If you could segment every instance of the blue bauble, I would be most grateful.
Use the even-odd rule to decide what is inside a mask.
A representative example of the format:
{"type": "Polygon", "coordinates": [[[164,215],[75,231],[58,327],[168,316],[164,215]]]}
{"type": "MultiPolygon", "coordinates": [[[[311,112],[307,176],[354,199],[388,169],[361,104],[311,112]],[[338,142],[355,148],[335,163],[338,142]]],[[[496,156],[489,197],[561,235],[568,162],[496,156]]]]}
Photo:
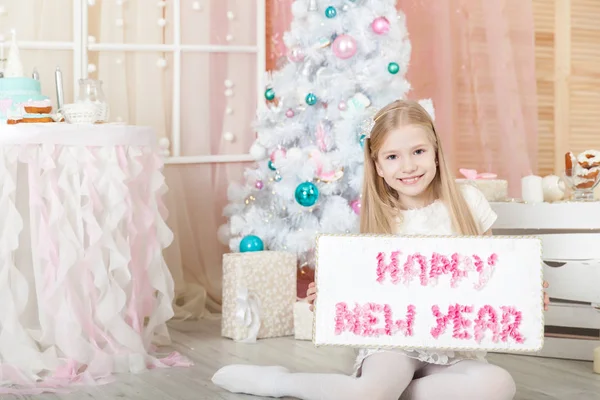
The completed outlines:
{"type": "Polygon", "coordinates": [[[306,96],[305,100],[308,105],[312,106],[316,104],[318,99],[316,95],[312,93],[310,93],[306,96]]]}
{"type": "Polygon", "coordinates": [[[389,63],[388,68],[389,73],[394,75],[398,73],[400,70],[399,64],[394,62],[390,62],[392,63],[389,63]]]}
{"type": "Polygon", "coordinates": [[[310,207],[314,205],[317,201],[319,196],[319,192],[317,187],[311,182],[303,182],[296,187],[295,194],[295,198],[297,202],[301,205],[305,207],[310,207]]]}
{"type": "Polygon", "coordinates": [[[268,168],[272,170],[273,171],[277,170],[276,169],[276,166],[274,164],[272,160],[269,160],[268,164],[268,168]]]}
{"type": "Polygon", "coordinates": [[[250,252],[263,251],[264,247],[263,242],[259,237],[252,235],[248,235],[243,238],[240,243],[240,252],[250,252]]]}
{"type": "Polygon", "coordinates": [[[328,18],[332,18],[336,17],[337,13],[336,7],[330,6],[326,8],[325,13],[326,17],[328,18]]]}
{"type": "Polygon", "coordinates": [[[268,88],[265,92],[265,97],[268,101],[272,101],[275,97],[275,92],[272,88],[268,88]]]}
{"type": "Polygon", "coordinates": [[[366,139],[366,134],[365,136],[364,134],[360,136],[359,141],[361,148],[364,148],[364,144],[366,139]]]}

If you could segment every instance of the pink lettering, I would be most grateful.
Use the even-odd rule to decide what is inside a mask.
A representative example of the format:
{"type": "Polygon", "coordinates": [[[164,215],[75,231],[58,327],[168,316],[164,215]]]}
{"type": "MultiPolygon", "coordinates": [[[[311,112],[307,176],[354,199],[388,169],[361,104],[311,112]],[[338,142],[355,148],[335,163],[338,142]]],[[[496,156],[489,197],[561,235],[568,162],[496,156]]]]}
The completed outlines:
{"type": "Polygon", "coordinates": [[[488,257],[487,262],[487,266],[484,264],[482,259],[477,255],[473,255],[474,262],[476,271],[479,275],[479,281],[473,286],[477,289],[482,289],[487,283],[491,277],[495,266],[498,260],[497,254],[493,253],[488,257]]]}
{"type": "MultiPolygon", "coordinates": [[[[446,327],[451,318],[451,309],[447,315],[442,314],[438,306],[434,305],[432,308],[433,315],[436,317],[437,326],[431,329],[431,335],[437,339],[441,334],[445,332],[446,327]]],[[[452,306],[449,307],[452,308],[452,306]]]]}
{"type": "Polygon", "coordinates": [[[385,279],[385,275],[388,271],[390,274],[392,279],[392,283],[397,284],[400,280],[400,273],[399,262],[398,258],[401,253],[400,251],[393,251],[391,255],[391,262],[388,264],[385,263],[385,254],[381,251],[377,256],[377,282],[382,283],[385,279]]]}
{"type": "Polygon", "coordinates": [[[417,253],[408,256],[406,261],[404,265],[403,275],[405,284],[409,283],[417,274],[420,276],[420,282],[422,286],[427,286],[427,270],[428,266],[427,259],[422,255],[417,253]],[[419,269],[417,272],[415,269],[415,262],[419,265],[419,269]]]}
{"type": "Polygon", "coordinates": [[[435,338],[437,338],[444,333],[449,322],[452,322],[453,326],[453,338],[462,339],[471,339],[471,335],[468,331],[464,330],[472,325],[472,321],[464,318],[462,314],[465,313],[470,313],[473,311],[473,307],[456,304],[448,306],[448,313],[445,315],[441,312],[438,306],[434,305],[432,309],[433,314],[436,318],[437,326],[431,329],[431,335],[435,338]]]}
{"type": "Polygon", "coordinates": [[[473,337],[479,344],[485,336],[485,330],[489,329],[492,333],[492,338],[493,342],[497,342],[499,338],[505,343],[511,338],[518,343],[524,343],[524,338],[519,329],[520,324],[522,320],[522,313],[514,307],[501,307],[502,311],[502,319],[500,322],[501,329],[498,324],[498,313],[492,306],[488,305],[483,306],[478,310],[477,316],[473,322],[462,314],[468,314],[473,312],[474,307],[456,304],[449,306],[447,314],[442,313],[440,309],[437,305],[432,306],[432,312],[436,320],[437,325],[430,330],[431,336],[437,339],[444,333],[451,322],[453,326],[452,338],[467,340],[473,337]],[[469,329],[473,325],[473,336],[469,329]]]}
{"type": "Polygon", "coordinates": [[[353,311],[349,311],[347,304],[343,302],[336,304],[335,327],[335,334],[339,335],[345,332],[350,332],[356,335],[365,337],[369,336],[374,337],[384,336],[385,335],[390,336],[399,332],[407,336],[412,336],[416,309],[414,305],[407,306],[406,318],[395,320],[393,318],[391,306],[387,304],[383,305],[373,303],[369,303],[362,305],[356,304],[353,311]],[[381,322],[385,323],[383,327],[375,328],[375,326],[381,322]]]}
{"type": "Polygon", "coordinates": [[[450,286],[454,288],[458,286],[462,280],[467,279],[472,271],[476,271],[477,277],[473,284],[476,289],[481,289],[487,284],[498,261],[498,255],[494,253],[488,256],[485,263],[483,258],[478,255],[467,256],[455,253],[449,256],[434,252],[429,258],[419,253],[408,254],[402,267],[400,267],[400,259],[401,251],[392,251],[389,263],[386,262],[386,256],[383,251],[377,254],[376,282],[383,283],[386,279],[386,275],[390,275],[392,284],[397,284],[402,280],[404,284],[409,285],[418,275],[421,286],[434,286],[438,284],[439,277],[443,275],[450,275],[450,286]]]}
{"type": "Polygon", "coordinates": [[[378,337],[386,334],[386,327],[373,329],[373,327],[379,323],[380,319],[375,314],[383,313],[385,318],[384,306],[378,304],[372,303],[368,303],[363,306],[363,320],[361,336],[373,336],[378,337]]]}
{"type": "Polygon", "coordinates": [[[472,313],[474,307],[470,306],[459,305],[457,304],[454,309],[453,322],[454,322],[453,331],[453,338],[462,339],[469,339],[473,336],[465,329],[472,325],[472,321],[464,318],[462,314],[465,313],[472,313]]]}
{"type": "Polygon", "coordinates": [[[485,335],[485,330],[488,329],[493,333],[492,340],[495,344],[498,340],[498,321],[496,312],[494,308],[489,305],[486,305],[479,309],[477,319],[475,320],[474,333],[475,339],[479,344],[485,335]]]}
{"type": "Polygon", "coordinates": [[[507,341],[509,337],[513,338],[517,343],[523,343],[524,341],[522,334],[518,331],[521,321],[522,317],[522,313],[518,311],[513,307],[508,307],[504,306],[500,308],[502,308],[503,312],[501,324],[502,324],[502,330],[500,334],[501,340],[505,342],[507,341]],[[512,322],[510,321],[512,316],[512,322]]]}
{"type": "Polygon", "coordinates": [[[360,334],[361,325],[358,317],[360,314],[359,306],[357,304],[355,307],[354,312],[350,312],[346,303],[343,302],[336,304],[335,327],[335,333],[338,335],[345,331],[349,331],[355,334],[360,334]]]}

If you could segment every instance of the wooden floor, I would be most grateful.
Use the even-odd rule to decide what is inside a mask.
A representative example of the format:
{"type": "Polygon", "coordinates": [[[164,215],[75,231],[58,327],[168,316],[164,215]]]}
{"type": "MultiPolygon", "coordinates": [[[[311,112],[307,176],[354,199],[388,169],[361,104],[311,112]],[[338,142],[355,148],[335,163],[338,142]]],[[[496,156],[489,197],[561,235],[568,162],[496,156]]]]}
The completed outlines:
{"type": "MultiPolygon", "coordinates": [[[[136,375],[119,375],[116,382],[101,386],[87,388],[68,394],[48,394],[36,396],[16,396],[0,395],[0,399],[37,399],[41,400],[58,399],[81,400],[87,399],[168,400],[175,399],[214,400],[259,399],[256,397],[227,393],[214,386],[210,380],[213,373],[222,366],[233,363],[249,363],[265,365],[282,365],[296,371],[350,373],[353,361],[353,350],[336,348],[314,348],[310,342],[294,340],[290,338],[263,340],[256,344],[239,344],[219,336],[219,321],[203,321],[174,325],[172,330],[173,348],[191,358],[196,363],[193,367],[156,370],[136,375]]],[[[600,400],[600,375],[592,374],[592,363],[521,356],[491,354],[488,360],[507,369],[517,382],[518,390],[516,400],[600,400]]]]}

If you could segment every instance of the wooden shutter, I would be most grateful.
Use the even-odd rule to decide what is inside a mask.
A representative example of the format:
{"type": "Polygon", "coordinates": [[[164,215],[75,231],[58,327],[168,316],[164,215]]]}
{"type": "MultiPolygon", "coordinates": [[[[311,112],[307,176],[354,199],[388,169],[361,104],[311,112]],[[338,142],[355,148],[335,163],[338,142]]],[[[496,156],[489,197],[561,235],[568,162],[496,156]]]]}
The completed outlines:
{"type": "Polygon", "coordinates": [[[568,151],[579,152],[589,149],[600,149],[600,37],[600,0],[533,0],[536,37],[536,66],[539,110],[539,150],[538,158],[540,174],[561,173],[564,166],[564,153],[568,151]]]}

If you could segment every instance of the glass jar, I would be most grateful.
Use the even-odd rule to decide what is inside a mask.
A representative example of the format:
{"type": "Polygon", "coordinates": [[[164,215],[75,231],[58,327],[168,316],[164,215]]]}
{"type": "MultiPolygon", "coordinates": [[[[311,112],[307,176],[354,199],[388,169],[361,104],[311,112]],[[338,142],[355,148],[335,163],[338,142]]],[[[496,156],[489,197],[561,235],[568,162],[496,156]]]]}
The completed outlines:
{"type": "Polygon", "coordinates": [[[79,96],[76,102],[85,103],[93,103],[96,107],[96,122],[102,123],[108,121],[109,115],[109,107],[102,86],[103,82],[99,80],[89,79],[79,79],[79,96]]]}

